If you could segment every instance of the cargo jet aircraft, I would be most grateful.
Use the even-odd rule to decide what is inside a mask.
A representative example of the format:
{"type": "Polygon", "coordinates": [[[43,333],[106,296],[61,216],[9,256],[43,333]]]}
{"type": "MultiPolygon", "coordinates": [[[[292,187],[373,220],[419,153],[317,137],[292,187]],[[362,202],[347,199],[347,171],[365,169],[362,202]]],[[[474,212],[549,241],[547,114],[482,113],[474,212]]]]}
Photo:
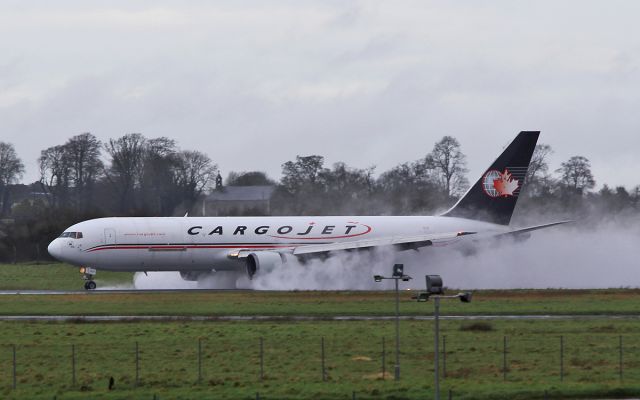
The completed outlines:
{"type": "Polygon", "coordinates": [[[289,258],[305,259],[326,256],[343,251],[364,251],[379,247],[390,247],[400,251],[494,237],[509,236],[520,237],[534,230],[560,224],[566,221],[514,229],[509,226],[539,134],[537,131],[522,131],[466,193],[450,210],[439,216],[366,216],[278,217],[117,217],[88,220],[71,226],[49,245],[48,250],[53,257],[79,267],[85,281],[85,289],[96,289],[93,277],[97,270],[124,271],[179,271],[183,279],[193,280],[222,271],[234,271],[247,274],[249,278],[260,272],[277,268],[289,258]]]}

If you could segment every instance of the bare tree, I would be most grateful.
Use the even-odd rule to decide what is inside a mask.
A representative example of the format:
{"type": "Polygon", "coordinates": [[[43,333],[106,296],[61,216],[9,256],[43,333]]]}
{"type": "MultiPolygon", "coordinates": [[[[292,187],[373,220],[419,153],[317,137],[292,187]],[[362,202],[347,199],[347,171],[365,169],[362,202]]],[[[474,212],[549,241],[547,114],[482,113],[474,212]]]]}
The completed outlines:
{"type": "Polygon", "coordinates": [[[551,146],[547,144],[536,144],[529,166],[526,177],[527,182],[540,178],[547,174],[548,168],[547,157],[553,153],[551,146]]]}
{"type": "Polygon", "coordinates": [[[636,185],[631,191],[631,203],[634,208],[638,208],[640,204],[640,185],[636,185]]]}
{"type": "Polygon", "coordinates": [[[319,174],[318,178],[321,183],[323,192],[322,197],[323,213],[358,214],[370,211],[367,206],[368,202],[373,192],[375,183],[373,177],[374,167],[363,169],[349,167],[343,162],[338,162],[333,165],[331,169],[323,169],[319,174]]]}
{"type": "Polygon", "coordinates": [[[535,148],[528,168],[525,180],[527,184],[525,187],[526,193],[530,196],[535,196],[547,193],[551,190],[552,180],[548,173],[549,166],[548,165],[547,158],[554,152],[549,144],[538,144],[535,148]]]}
{"type": "Polygon", "coordinates": [[[443,193],[433,174],[433,170],[427,163],[426,157],[413,163],[403,163],[380,175],[378,179],[378,185],[385,202],[385,208],[390,208],[391,213],[402,214],[410,214],[417,211],[426,211],[432,209],[436,202],[440,201],[443,193]]]}
{"type": "Polygon", "coordinates": [[[0,215],[5,215],[9,213],[11,205],[10,200],[10,191],[9,186],[21,179],[24,173],[24,166],[20,159],[16,153],[13,145],[9,143],[0,142],[0,198],[1,204],[0,211],[0,215]]]}
{"type": "Polygon", "coordinates": [[[164,137],[159,138],[149,139],[148,138],[144,146],[144,151],[142,173],[139,185],[139,193],[146,212],[152,215],[172,215],[175,207],[181,202],[180,193],[176,189],[175,172],[178,167],[179,162],[177,154],[178,150],[174,140],[164,137]]]}
{"type": "Polygon", "coordinates": [[[296,156],[296,161],[288,161],[282,165],[282,174],[281,183],[276,190],[274,197],[274,207],[278,213],[293,214],[321,214],[325,208],[323,195],[326,191],[321,179],[321,173],[325,170],[324,165],[324,157],[317,155],[310,156],[296,156]]]}
{"type": "Polygon", "coordinates": [[[567,187],[578,193],[582,193],[587,190],[593,188],[595,185],[595,181],[590,168],[591,168],[589,160],[585,157],[581,156],[574,156],[562,163],[560,168],[555,171],[561,174],[561,182],[567,187]]]}
{"type": "Polygon", "coordinates": [[[217,173],[217,168],[207,155],[196,151],[179,151],[174,140],[164,137],[148,139],[140,134],[129,134],[109,142],[105,147],[111,158],[111,165],[107,178],[119,193],[119,212],[124,213],[135,212],[139,214],[164,216],[173,215],[177,206],[183,203],[190,208],[217,173]]]}
{"type": "Polygon", "coordinates": [[[190,209],[205,189],[214,181],[217,174],[217,166],[206,154],[196,151],[182,151],[177,154],[176,181],[178,187],[181,191],[183,200],[187,203],[187,209],[190,209]]]}
{"type": "Polygon", "coordinates": [[[109,143],[105,144],[105,151],[111,156],[111,165],[108,171],[107,177],[111,182],[114,188],[118,192],[119,202],[119,211],[123,213],[131,211],[136,207],[135,191],[136,185],[141,181],[143,163],[145,154],[146,138],[142,135],[138,133],[131,133],[123,136],[117,139],[110,139],[109,143]]]}
{"type": "Polygon", "coordinates": [[[440,141],[436,143],[432,151],[425,159],[426,165],[430,166],[435,172],[439,182],[442,188],[449,197],[455,196],[461,194],[468,186],[468,181],[465,175],[468,171],[466,167],[466,156],[461,152],[459,142],[454,138],[450,136],[444,136],[440,141]]]}
{"type": "Polygon", "coordinates": [[[41,151],[41,154],[38,160],[40,172],[40,181],[44,190],[49,193],[49,205],[54,208],[57,208],[64,204],[68,204],[68,199],[70,187],[71,166],[69,161],[68,154],[64,145],[53,146],[41,151]]]}
{"type": "Polygon", "coordinates": [[[75,202],[78,211],[84,209],[92,203],[93,188],[100,174],[103,169],[103,165],[100,159],[101,151],[101,142],[89,132],[72,137],[64,146],[70,168],[70,180],[75,192],[75,202]]]}
{"type": "Polygon", "coordinates": [[[292,194],[299,192],[304,186],[312,186],[318,183],[320,173],[324,170],[324,157],[317,155],[313,155],[309,156],[296,156],[296,162],[288,161],[282,165],[282,170],[283,176],[281,180],[284,187],[292,194]]]}

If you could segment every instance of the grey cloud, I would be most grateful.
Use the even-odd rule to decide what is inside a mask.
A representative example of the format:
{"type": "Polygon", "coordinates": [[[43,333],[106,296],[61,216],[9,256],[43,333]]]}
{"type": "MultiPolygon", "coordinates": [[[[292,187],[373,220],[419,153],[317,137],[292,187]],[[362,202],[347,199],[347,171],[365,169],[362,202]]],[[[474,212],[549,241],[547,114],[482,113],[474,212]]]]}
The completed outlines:
{"type": "Polygon", "coordinates": [[[554,146],[553,167],[574,154],[590,157],[598,183],[638,185],[636,152],[640,146],[638,106],[640,33],[634,17],[640,6],[632,2],[618,2],[616,14],[597,2],[539,2],[514,6],[510,2],[445,4],[433,2],[399,3],[344,2],[324,3],[279,2],[267,8],[262,2],[182,3],[178,2],[104,3],[96,7],[67,1],[49,9],[39,5],[8,8],[0,42],[6,50],[0,57],[2,73],[0,100],[0,136],[14,144],[27,165],[26,181],[38,178],[35,160],[42,148],[60,143],[78,132],[91,131],[103,140],[136,131],[149,136],[172,136],[184,147],[205,150],[225,170],[265,169],[277,178],[281,163],[300,154],[324,154],[329,162],[342,160],[359,167],[378,165],[378,172],[424,155],[443,134],[457,136],[469,158],[472,179],[520,129],[542,129],[542,141],[554,146]],[[78,23],[84,17],[97,23],[78,23]]]}

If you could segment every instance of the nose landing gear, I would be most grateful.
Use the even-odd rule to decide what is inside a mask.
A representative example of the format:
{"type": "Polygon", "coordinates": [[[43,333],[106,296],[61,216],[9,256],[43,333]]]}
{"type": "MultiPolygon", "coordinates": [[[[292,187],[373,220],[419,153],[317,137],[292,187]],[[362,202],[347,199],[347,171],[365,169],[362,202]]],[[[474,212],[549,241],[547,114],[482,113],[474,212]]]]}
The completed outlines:
{"type": "Polygon", "coordinates": [[[84,285],[85,290],[92,290],[96,289],[97,285],[93,280],[94,275],[98,272],[94,269],[89,267],[81,267],[80,270],[81,275],[82,273],[82,278],[86,281],[84,285]]]}

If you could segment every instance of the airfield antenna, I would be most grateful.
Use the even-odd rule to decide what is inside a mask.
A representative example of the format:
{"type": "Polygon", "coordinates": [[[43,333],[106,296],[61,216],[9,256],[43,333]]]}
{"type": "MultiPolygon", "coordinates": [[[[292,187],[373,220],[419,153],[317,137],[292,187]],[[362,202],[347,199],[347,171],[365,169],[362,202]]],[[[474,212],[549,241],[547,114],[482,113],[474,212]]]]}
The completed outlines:
{"type": "Polygon", "coordinates": [[[400,352],[399,350],[400,346],[399,323],[399,281],[401,280],[406,282],[412,279],[411,277],[403,273],[404,264],[394,264],[391,277],[386,277],[379,275],[374,275],[375,282],[380,282],[386,279],[393,279],[395,283],[395,357],[394,377],[397,382],[400,378],[400,352]]]}
{"type": "Polygon", "coordinates": [[[438,275],[425,275],[426,285],[426,292],[419,293],[418,296],[414,297],[417,301],[428,301],[431,296],[434,300],[434,358],[435,400],[440,400],[439,369],[439,357],[440,353],[439,348],[440,337],[439,326],[440,302],[441,299],[458,299],[464,303],[471,303],[472,293],[470,292],[459,293],[455,295],[444,295],[444,288],[442,278],[438,275]]]}

